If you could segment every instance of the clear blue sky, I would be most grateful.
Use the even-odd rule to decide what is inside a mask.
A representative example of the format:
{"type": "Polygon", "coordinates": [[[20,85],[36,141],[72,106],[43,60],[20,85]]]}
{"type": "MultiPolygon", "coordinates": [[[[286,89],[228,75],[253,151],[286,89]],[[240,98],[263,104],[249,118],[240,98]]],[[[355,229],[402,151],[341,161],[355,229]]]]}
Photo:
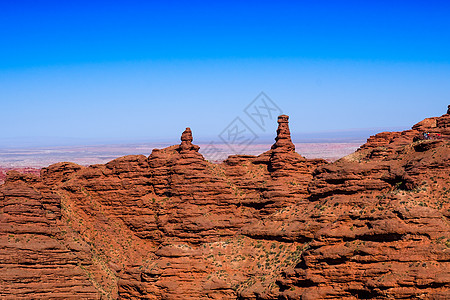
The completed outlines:
{"type": "Polygon", "coordinates": [[[207,139],[220,133],[262,91],[272,98],[283,111],[291,116],[291,130],[296,133],[345,130],[359,128],[406,128],[428,116],[443,115],[450,100],[450,5],[444,1],[244,1],[79,1],[18,1],[0,1],[0,147],[27,140],[90,141],[172,140],[177,143],[185,126],[191,126],[195,137],[207,139]]]}

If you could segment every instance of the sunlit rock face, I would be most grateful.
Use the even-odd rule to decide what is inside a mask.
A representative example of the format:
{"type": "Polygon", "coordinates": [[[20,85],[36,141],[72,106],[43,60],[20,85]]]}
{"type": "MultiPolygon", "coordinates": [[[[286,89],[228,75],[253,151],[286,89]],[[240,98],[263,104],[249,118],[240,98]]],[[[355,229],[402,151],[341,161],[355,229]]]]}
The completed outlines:
{"type": "Polygon", "coordinates": [[[107,163],[86,167],[67,162],[55,164],[41,170],[40,176],[10,172],[0,187],[0,297],[7,299],[251,299],[406,299],[413,298],[444,299],[449,295],[450,275],[450,184],[449,113],[442,116],[426,119],[405,132],[385,132],[371,137],[358,151],[333,163],[306,159],[296,152],[290,136],[288,115],[279,116],[277,134],[272,148],[258,156],[234,155],[218,165],[206,161],[193,143],[192,131],[188,128],[182,133],[180,145],[154,150],[150,156],[132,155],[118,158],[107,163]]]}

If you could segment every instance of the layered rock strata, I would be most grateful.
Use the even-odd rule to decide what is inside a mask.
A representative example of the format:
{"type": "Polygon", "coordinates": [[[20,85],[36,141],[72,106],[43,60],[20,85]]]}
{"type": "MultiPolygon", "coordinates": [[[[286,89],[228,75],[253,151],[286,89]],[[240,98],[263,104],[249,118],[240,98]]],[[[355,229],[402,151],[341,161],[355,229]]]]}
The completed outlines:
{"type": "Polygon", "coordinates": [[[122,157],[105,164],[86,167],[67,162],[55,164],[41,170],[40,176],[9,172],[5,184],[0,185],[0,297],[7,299],[33,298],[48,299],[317,299],[408,299],[413,298],[444,299],[449,295],[450,271],[450,156],[449,113],[439,117],[426,119],[404,132],[382,133],[370,138],[358,151],[333,163],[306,159],[296,152],[290,136],[287,115],[279,116],[277,134],[273,148],[258,156],[234,155],[218,165],[206,161],[193,143],[192,132],[188,127],[182,134],[180,144],[163,149],[154,149],[150,156],[136,155],[122,157]]]}

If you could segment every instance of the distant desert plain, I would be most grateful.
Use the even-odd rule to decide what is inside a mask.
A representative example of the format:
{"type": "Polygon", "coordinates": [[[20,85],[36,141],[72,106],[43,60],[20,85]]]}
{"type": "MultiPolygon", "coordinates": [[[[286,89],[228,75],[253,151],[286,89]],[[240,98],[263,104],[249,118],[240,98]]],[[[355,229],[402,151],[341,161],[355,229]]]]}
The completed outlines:
{"type": "MultiPolygon", "coordinates": [[[[102,164],[121,156],[141,154],[148,156],[155,149],[167,147],[170,143],[147,143],[145,144],[130,144],[75,146],[53,147],[13,148],[0,148],[0,184],[4,181],[7,172],[11,170],[17,170],[21,172],[39,174],[40,169],[61,161],[72,162],[85,166],[96,164],[102,164]]],[[[306,158],[310,159],[315,158],[322,158],[331,162],[352,153],[361,145],[366,141],[362,140],[360,141],[343,142],[297,143],[295,144],[297,152],[306,158]]],[[[230,155],[239,154],[258,155],[270,149],[271,144],[267,143],[260,143],[247,146],[241,153],[235,153],[229,145],[225,144],[214,144],[214,152],[208,151],[209,144],[199,144],[200,148],[199,152],[203,154],[206,159],[214,162],[218,162],[225,159],[230,155]]]]}

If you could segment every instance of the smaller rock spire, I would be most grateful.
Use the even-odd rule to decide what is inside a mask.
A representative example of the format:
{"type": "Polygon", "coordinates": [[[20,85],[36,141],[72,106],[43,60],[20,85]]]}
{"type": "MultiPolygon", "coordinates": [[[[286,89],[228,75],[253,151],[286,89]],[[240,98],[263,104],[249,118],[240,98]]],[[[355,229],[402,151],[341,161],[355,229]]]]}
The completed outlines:
{"type": "Polygon", "coordinates": [[[191,130],[188,126],[182,134],[181,137],[180,151],[181,153],[185,153],[193,151],[198,152],[198,151],[200,147],[196,145],[192,144],[193,139],[191,130]]]}
{"type": "Polygon", "coordinates": [[[289,116],[285,115],[280,115],[277,120],[278,124],[277,135],[275,139],[275,144],[273,144],[272,149],[281,152],[290,152],[295,151],[295,146],[292,142],[289,127],[289,116]]]}
{"type": "Polygon", "coordinates": [[[450,105],[448,105],[447,115],[448,113],[450,116],[450,105]]]}

